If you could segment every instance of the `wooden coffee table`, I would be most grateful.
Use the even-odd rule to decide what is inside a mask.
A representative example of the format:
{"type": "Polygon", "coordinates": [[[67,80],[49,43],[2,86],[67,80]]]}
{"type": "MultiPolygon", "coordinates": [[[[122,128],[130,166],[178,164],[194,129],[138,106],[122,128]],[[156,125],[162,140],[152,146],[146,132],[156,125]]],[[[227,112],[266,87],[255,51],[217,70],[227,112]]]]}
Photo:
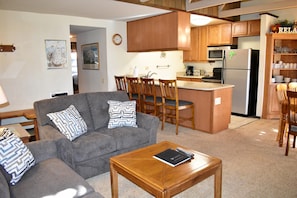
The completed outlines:
{"type": "Polygon", "coordinates": [[[195,151],[185,148],[195,154],[194,158],[190,161],[175,167],[172,167],[154,158],[152,156],[169,148],[183,147],[167,141],[164,141],[156,144],[110,158],[110,167],[112,198],[118,198],[118,173],[156,197],[164,197],[169,198],[183,191],[209,177],[214,175],[214,198],[221,198],[222,178],[222,162],[220,159],[195,151]]]}

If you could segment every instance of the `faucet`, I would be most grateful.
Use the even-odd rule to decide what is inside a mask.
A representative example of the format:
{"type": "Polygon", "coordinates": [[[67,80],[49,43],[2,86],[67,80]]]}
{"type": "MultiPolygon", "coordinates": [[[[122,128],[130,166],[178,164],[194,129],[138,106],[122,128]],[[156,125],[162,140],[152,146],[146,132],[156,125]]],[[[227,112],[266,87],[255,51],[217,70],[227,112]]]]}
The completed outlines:
{"type": "Polygon", "coordinates": [[[153,75],[157,75],[157,73],[149,71],[145,76],[147,78],[149,78],[153,76],[153,75]]]}

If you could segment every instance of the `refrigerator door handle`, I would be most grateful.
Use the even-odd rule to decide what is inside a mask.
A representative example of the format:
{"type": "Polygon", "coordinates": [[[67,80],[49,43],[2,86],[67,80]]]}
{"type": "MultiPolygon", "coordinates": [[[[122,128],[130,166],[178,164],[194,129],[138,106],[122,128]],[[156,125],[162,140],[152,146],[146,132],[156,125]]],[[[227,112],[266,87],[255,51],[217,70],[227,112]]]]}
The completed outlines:
{"type": "Polygon", "coordinates": [[[225,50],[223,50],[223,54],[222,65],[222,71],[221,80],[221,84],[224,84],[225,70],[225,63],[226,61],[225,50]]]}

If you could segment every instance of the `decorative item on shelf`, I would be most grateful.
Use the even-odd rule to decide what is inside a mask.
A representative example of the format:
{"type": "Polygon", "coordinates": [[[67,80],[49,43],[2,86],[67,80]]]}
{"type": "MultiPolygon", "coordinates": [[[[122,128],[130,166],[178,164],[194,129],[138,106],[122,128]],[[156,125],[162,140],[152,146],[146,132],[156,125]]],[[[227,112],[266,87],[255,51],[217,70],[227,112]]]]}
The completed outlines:
{"type": "Polygon", "coordinates": [[[16,49],[14,45],[0,45],[0,52],[14,52],[16,49]]]}
{"type": "Polygon", "coordinates": [[[272,25],[271,26],[271,32],[274,33],[297,33],[297,21],[288,21],[286,18],[285,20],[281,20],[272,25]]]}

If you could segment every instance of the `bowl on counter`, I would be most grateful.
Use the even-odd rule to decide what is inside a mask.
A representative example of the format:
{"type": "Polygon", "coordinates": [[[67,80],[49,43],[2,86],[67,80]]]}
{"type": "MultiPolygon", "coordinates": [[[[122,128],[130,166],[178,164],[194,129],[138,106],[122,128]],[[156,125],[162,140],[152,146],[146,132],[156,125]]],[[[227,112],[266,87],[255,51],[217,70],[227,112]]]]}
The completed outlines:
{"type": "Polygon", "coordinates": [[[289,83],[291,79],[289,77],[285,77],[284,80],[285,83],[289,83]]]}
{"type": "Polygon", "coordinates": [[[275,81],[276,83],[280,83],[283,82],[284,78],[282,75],[276,75],[275,77],[275,81]]]}

